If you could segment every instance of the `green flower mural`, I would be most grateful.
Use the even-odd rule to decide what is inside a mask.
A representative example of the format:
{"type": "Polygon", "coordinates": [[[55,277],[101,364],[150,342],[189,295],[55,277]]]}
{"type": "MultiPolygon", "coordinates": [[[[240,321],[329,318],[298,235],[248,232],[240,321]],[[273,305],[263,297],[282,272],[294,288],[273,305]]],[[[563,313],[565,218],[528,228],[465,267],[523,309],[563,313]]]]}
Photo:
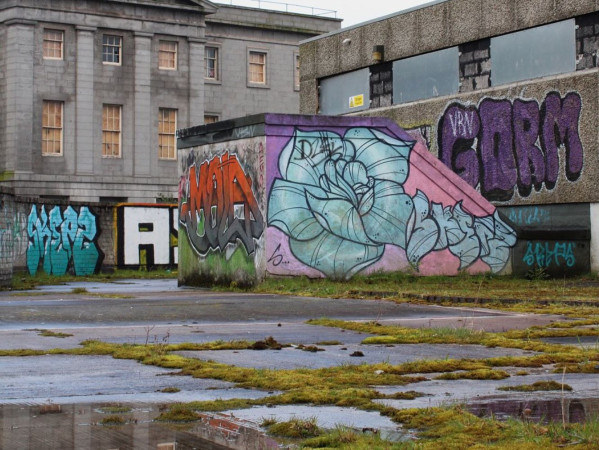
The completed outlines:
{"type": "MultiPolygon", "coordinates": [[[[383,255],[386,245],[394,245],[406,250],[409,261],[416,267],[419,261],[431,251],[447,248],[460,259],[461,265],[467,266],[481,256],[497,255],[495,249],[504,246],[509,251],[510,244],[496,235],[498,217],[485,218],[486,222],[480,224],[458,204],[453,209],[429,202],[425,194],[419,191],[414,198],[405,193],[403,186],[409,174],[409,156],[414,143],[393,137],[372,128],[360,127],[348,129],[343,137],[334,132],[324,131],[296,131],[281,153],[277,164],[282,178],[275,179],[270,193],[268,209],[268,224],[277,228],[288,236],[290,249],[298,260],[332,278],[347,279],[379,260],[383,255]],[[482,230],[486,230],[485,246],[481,245],[475,224],[482,230]]],[[[501,268],[508,258],[503,254],[501,268]]],[[[508,233],[514,233],[506,226],[508,233]]]]}

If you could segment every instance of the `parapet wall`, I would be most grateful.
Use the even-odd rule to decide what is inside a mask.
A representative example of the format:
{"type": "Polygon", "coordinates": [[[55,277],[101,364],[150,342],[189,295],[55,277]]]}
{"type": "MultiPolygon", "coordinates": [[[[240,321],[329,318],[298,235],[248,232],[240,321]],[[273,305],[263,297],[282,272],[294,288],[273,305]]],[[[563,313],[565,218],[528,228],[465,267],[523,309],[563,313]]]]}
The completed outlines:
{"type": "Polygon", "coordinates": [[[409,134],[388,119],[374,118],[281,115],[266,114],[181,131],[178,143],[181,174],[180,189],[180,250],[179,281],[184,284],[238,283],[251,284],[268,276],[302,276],[340,279],[382,271],[409,271],[424,275],[455,274],[463,270],[471,272],[503,272],[508,266],[511,249],[517,242],[516,232],[481,195],[429,153],[425,139],[417,132],[409,134]]]}

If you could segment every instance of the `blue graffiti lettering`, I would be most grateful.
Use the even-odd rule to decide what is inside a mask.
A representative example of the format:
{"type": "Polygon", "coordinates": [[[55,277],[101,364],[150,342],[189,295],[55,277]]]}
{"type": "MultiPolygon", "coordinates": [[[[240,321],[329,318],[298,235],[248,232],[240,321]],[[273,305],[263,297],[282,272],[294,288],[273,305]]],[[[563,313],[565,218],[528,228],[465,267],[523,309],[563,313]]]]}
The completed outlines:
{"type": "Polygon", "coordinates": [[[97,236],[96,218],[87,207],[82,206],[78,214],[70,205],[63,211],[56,205],[48,215],[43,204],[40,209],[38,216],[38,207],[34,204],[28,219],[27,230],[29,241],[27,252],[27,266],[30,274],[36,275],[41,261],[43,272],[54,275],[62,275],[71,269],[75,275],[88,275],[96,272],[101,262],[101,255],[96,242],[97,236]]]}
{"type": "Polygon", "coordinates": [[[510,210],[509,215],[509,220],[518,225],[523,225],[544,224],[549,223],[551,219],[551,215],[549,210],[541,207],[534,206],[532,207],[515,208],[510,210]]]}
{"type": "Polygon", "coordinates": [[[527,250],[522,261],[529,266],[536,266],[540,268],[546,268],[554,264],[559,267],[562,260],[568,267],[572,267],[576,264],[576,259],[573,251],[576,246],[575,242],[556,242],[552,244],[551,242],[527,242],[527,250]]]}

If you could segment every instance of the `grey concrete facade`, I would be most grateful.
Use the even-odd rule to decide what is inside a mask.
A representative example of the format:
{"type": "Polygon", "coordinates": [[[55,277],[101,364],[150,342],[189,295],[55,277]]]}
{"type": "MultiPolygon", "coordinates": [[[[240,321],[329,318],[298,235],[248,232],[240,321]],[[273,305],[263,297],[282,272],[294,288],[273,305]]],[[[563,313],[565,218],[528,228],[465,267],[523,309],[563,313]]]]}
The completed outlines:
{"type": "Polygon", "coordinates": [[[159,158],[159,108],[175,109],[177,129],[202,124],[206,113],[216,114],[220,120],[261,111],[298,112],[299,93],[294,87],[294,53],[298,51],[298,41],[339,28],[340,20],[216,5],[204,0],[93,0],[40,2],[33,0],[0,0],[0,37],[4,43],[0,51],[0,186],[9,189],[17,195],[40,198],[45,201],[108,202],[153,202],[177,197],[177,168],[176,151],[172,158],[159,158]],[[42,155],[43,101],[62,102],[62,152],[56,155],[42,155]],[[103,104],[120,106],[120,156],[107,157],[102,154],[103,104]],[[263,49],[268,53],[268,87],[251,89],[246,86],[247,46],[263,49]],[[207,40],[220,46],[221,80],[212,85],[205,84],[204,53],[207,40]],[[44,30],[59,30],[63,37],[62,58],[48,58],[43,55],[44,30]],[[176,70],[159,69],[158,55],[161,40],[177,43],[176,70]],[[121,37],[120,64],[103,63],[103,38],[107,34],[121,37]]]}
{"type": "MultiPolygon", "coordinates": [[[[599,271],[599,193],[596,188],[599,175],[599,139],[597,135],[599,108],[597,89],[599,82],[598,47],[599,3],[589,0],[555,2],[544,0],[442,0],[304,41],[300,46],[301,87],[300,112],[306,114],[323,114],[323,81],[365,70],[370,74],[370,103],[350,114],[389,117],[427,146],[429,150],[474,187],[526,232],[520,243],[520,261],[514,261],[516,271],[525,273],[528,268],[541,267],[557,274],[599,271]],[[542,35],[550,27],[564,25],[570,32],[562,41],[567,43],[570,68],[546,72],[540,71],[505,82],[500,74],[505,64],[500,57],[500,39],[518,39],[505,53],[517,60],[518,49],[542,35]],[[395,82],[409,76],[398,69],[402,63],[453,49],[455,53],[455,87],[452,93],[432,94],[422,98],[403,100],[395,82]],[[373,59],[373,46],[382,46],[385,54],[380,62],[373,59]],[[584,220],[580,221],[575,209],[585,204],[584,220]],[[570,217],[571,221],[561,221],[558,217],[570,217]],[[581,224],[586,224],[582,233],[578,228],[581,224]]],[[[519,60],[523,64],[551,59],[565,60],[549,40],[539,51],[519,60]]],[[[433,74],[422,69],[420,84],[424,85],[433,74]]]]}

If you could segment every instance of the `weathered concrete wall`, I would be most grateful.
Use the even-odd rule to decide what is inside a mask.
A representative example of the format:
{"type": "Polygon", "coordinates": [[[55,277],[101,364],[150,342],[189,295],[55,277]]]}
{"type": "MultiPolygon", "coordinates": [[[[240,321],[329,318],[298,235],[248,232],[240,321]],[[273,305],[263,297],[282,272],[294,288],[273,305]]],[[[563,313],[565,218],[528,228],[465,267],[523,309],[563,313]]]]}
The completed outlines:
{"type": "MultiPolygon", "coordinates": [[[[179,281],[183,284],[228,284],[233,282],[242,285],[251,284],[265,277],[264,235],[266,211],[265,188],[265,140],[263,136],[255,136],[249,131],[249,137],[199,146],[179,151],[179,158],[182,171],[179,198],[180,205],[179,214],[179,281]]],[[[236,138],[245,135],[236,133],[236,138]]]]}
{"type": "Polygon", "coordinates": [[[369,118],[275,115],[267,114],[224,124],[181,131],[179,143],[181,168],[180,211],[180,238],[179,280],[182,284],[252,283],[266,276],[304,276],[346,279],[358,273],[370,274],[380,271],[414,271],[423,275],[456,273],[461,270],[502,272],[509,262],[510,248],[516,244],[516,233],[496,212],[494,207],[471,187],[430,154],[421,135],[407,133],[388,120],[369,118]],[[246,130],[254,136],[240,139],[239,130],[246,130]],[[254,120],[254,129],[245,125],[254,120]]]}
{"type": "Polygon", "coordinates": [[[14,271],[25,271],[34,276],[41,272],[52,275],[87,275],[115,268],[131,268],[163,266],[174,267],[177,262],[177,205],[164,205],[126,204],[113,206],[67,202],[47,203],[40,199],[16,197],[9,192],[0,193],[0,284],[9,285],[14,271]]]}

